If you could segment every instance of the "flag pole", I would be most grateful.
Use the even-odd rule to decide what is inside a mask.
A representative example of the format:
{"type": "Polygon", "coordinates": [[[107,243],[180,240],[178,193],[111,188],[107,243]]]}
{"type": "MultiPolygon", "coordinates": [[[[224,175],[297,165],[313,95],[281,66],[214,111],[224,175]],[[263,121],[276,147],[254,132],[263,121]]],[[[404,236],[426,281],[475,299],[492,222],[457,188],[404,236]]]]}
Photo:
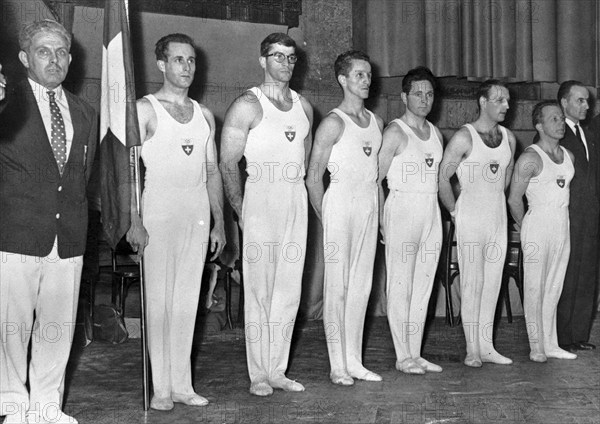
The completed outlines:
{"type": "MultiPolygon", "coordinates": [[[[143,377],[143,405],[144,411],[149,411],[150,395],[149,357],[147,339],[146,312],[146,298],[144,274],[144,260],[142,255],[138,263],[139,269],[140,291],[140,301],[141,317],[140,322],[142,353],[143,377]]],[[[131,158],[133,162],[133,180],[135,188],[135,202],[138,213],[142,216],[143,213],[141,203],[141,185],[139,165],[139,149],[135,146],[131,148],[131,158]]]]}
{"type": "MultiPolygon", "coordinates": [[[[147,339],[146,298],[143,254],[138,262],[140,287],[140,312],[141,316],[140,320],[141,340],[142,353],[143,405],[144,411],[148,411],[150,404],[150,386],[149,363],[148,344],[147,339]]],[[[133,181],[135,189],[135,205],[138,215],[143,217],[141,201],[141,184],[139,164],[140,160],[139,148],[137,147],[141,140],[136,140],[136,146],[130,147],[130,164],[133,160],[133,181]]],[[[129,0],[124,0],[126,19],[128,30],[130,33],[129,22],[129,0]]],[[[132,89],[132,87],[127,88],[132,89]]]]}

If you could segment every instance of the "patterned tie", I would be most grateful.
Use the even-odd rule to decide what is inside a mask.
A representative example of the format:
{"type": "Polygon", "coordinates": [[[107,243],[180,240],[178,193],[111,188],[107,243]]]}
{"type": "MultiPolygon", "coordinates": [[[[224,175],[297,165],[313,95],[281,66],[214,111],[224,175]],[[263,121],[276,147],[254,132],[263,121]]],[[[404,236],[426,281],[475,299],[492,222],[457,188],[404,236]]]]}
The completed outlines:
{"type": "Polygon", "coordinates": [[[67,159],[66,144],[66,133],[63,118],[59,107],[56,102],[56,93],[53,91],[48,91],[51,116],[51,138],[50,140],[54,155],[61,175],[62,175],[63,169],[67,159]]]}

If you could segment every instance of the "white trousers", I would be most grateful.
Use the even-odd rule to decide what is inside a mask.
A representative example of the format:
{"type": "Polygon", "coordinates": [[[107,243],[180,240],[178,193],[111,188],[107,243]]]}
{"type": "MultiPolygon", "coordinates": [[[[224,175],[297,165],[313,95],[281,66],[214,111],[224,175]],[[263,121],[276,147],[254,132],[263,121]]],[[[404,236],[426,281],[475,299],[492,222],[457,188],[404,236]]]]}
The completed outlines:
{"type": "Polygon", "coordinates": [[[83,260],[82,256],[65,259],[59,259],[56,242],[51,253],[45,257],[37,257],[5,252],[1,252],[0,273],[0,415],[24,414],[30,411],[49,418],[56,417],[62,406],[65,374],[74,333],[79,290],[83,260]],[[27,361],[28,347],[31,340],[31,359],[28,367],[27,361]],[[24,386],[29,375],[30,391],[24,386]]]}
{"type": "Polygon", "coordinates": [[[352,375],[361,375],[365,372],[362,363],[362,346],[365,317],[372,285],[374,261],[377,245],[378,217],[378,193],[376,184],[341,185],[338,183],[330,185],[326,193],[323,202],[324,260],[325,264],[323,298],[323,319],[331,369],[331,373],[348,373],[352,375]]]}
{"type": "Polygon", "coordinates": [[[530,210],[524,217],[521,234],[521,240],[524,257],[524,310],[531,352],[533,354],[541,354],[550,353],[559,349],[557,335],[557,306],[562,290],[570,253],[569,221],[568,208],[549,207],[538,210],[530,210]]]}
{"type": "Polygon", "coordinates": [[[467,357],[479,358],[494,353],[493,338],[494,317],[501,284],[507,246],[507,222],[506,201],[503,193],[495,194],[491,192],[488,198],[472,195],[461,194],[456,204],[456,228],[461,296],[461,317],[466,340],[467,357]]]}
{"type": "Polygon", "coordinates": [[[385,203],[384,219],[387,286],[387,304],[388,318],[398,363],[410,358],[420,358],[421,347],[430,295],[432,290],[441,249],[442,237],[441,216],[436,193],[410,193],[391,191],[385,203]]]}
{"type": "Polygon", "coordinates": [[[188,191],[172,189],[171,191],[155,191],[149,190],[144,193],[144,223],[149,235],[149,241],[144,253],[145,257],[144,266],[146,281],[148,333],[148,344],[151,366],[154,395],[158,397],[171,397],[172,392],[185,395],[195,393],[192,384],[191,355],[196,318],[210,228],[210,209],[206,190],[192,190],[188,191]]]}
{"type": "Polygon", "coordinates": [[[243,208],[244,227],[242,252],[243,256],[245,332],[248,371],[251,382],[280,378],[286,372],[294,326],[300,300],[306,248],[308,217],[307,193],[303,182],[296,184],[281,183],[275,184],[246,184],[243,208]]]}

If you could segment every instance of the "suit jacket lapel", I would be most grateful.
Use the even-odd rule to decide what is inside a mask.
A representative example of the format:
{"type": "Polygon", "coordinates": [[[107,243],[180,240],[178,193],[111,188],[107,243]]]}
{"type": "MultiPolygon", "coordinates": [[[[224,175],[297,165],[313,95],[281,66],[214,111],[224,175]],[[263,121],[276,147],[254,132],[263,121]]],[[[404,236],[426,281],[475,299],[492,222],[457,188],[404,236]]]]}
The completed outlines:
{"type": "Polygon", "coordinates": [[[73,127],[73,137],[71,149],[73,149],[76,145],[80,144],[84,140],[82,127],[84,119],[81,108],[79,106],[78,102],[75,101],[73,95],[65,89],[63,88],[65,94],[69,105],[69,110],[73,127]]]}

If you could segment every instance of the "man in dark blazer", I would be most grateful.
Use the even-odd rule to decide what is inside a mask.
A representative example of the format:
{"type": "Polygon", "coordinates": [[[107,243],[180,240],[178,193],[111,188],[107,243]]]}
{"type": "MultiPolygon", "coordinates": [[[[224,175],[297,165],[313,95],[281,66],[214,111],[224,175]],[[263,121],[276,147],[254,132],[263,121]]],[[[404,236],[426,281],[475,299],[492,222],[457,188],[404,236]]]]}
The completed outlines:
{"type": "Polygon", "coordinates": [[[566,118],[565,136],[559,143],[575,155],[575,176],[571,182],[569,211],[571,252],[563,288],[557,311],[557,328],[559,344],[569,351],[595,349],[594,345],[589,342],[590,332],[594,311],[598,274],[599,227],[600,213],[599,159],[600,149],[597,138],[592,132],[582,128],[579,122],[585,119],[589,106],[588,102],[589,94],[587,88],[580,82],[571,80],[562,83],[557,96],[566,118]]]}
{"type": "Polygon", "coordinates": [[[74,423],[78,422],[62,411],[65,372],[72,341],[83,258],[86,242],[87,216],[86,186],[97,145],[97,116],[90,106],[64,89],[62,85],[70,64],[71,35],[56,21],[45,20],[25,25],[19,37],[19,59],[26,69],[28,78],[21,82],[3,84],[6,97],[0,104],[0,253],[2,258],[0,268],[0,415],[7,415],[5,423],[74,423]],[[31,340],[31,359],[28,367],[28,346],[31,340]]]}

